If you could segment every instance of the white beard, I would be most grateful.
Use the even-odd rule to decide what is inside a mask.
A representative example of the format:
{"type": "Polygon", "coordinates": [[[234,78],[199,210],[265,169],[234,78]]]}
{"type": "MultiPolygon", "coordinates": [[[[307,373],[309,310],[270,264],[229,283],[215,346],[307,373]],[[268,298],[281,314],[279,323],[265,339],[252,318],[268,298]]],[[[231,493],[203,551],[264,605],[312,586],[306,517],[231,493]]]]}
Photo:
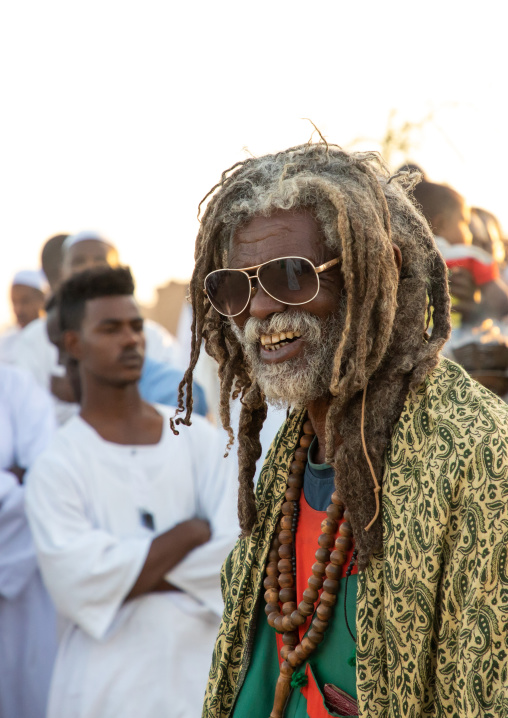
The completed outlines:
{"type": "Polygon", "coordinates": [[[241,330],[231,319],[230,324],[244,351],[245,356],[250,365],[254,377],[264,394],[268,402],[278,408],[297,407],[305,407],[309,402],[327,394],[331,381],[335,351],[339,343],[343,326],[341,310],[322,321],[310,313],[288,309],[287,311],[273,315],[269,320],[264,321],[251,317],[241,330]],[[260,356],[260,335],[292,332],[300,332],[305,343],[304,351],[300,356],[278,363],[265,363],[260,356]]]}

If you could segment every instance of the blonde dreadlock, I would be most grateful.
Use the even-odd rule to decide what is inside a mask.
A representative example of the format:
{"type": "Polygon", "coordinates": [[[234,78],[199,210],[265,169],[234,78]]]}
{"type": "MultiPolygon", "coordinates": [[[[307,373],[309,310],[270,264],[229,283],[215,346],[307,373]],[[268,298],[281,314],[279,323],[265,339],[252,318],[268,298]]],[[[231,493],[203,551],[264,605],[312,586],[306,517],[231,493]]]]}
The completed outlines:
{"type": "Polygon", "coordinates": [[[256,517],[253,483],[255,464],[261,453],[259,434],[266,416],[266,401],[244,358],[243,351],[228,322],[211,307],[203,292],[204,277],[212,270],[227,266],[229,248],[237,230],[258,215],[268,216],[276,210],[310,210],[322,228],[326,244],[340,255],[347,309],[343,334],[334,356],[326,430],[326,460],[335,467],[337,489],[351,513],[361,567],[365,566],[371,554],[382,547],[382,527],[379,518],[368,532],[364,530],[376,511],[372,479],[362,445],[360,428],[363,390],[368,385],[365,438],[375,474],[381,481],[384,453],[408,391],[417,388],[438,362],[439,351],[450,334],[449,305],[446,268],[427,225],[407,195],[415,176],[403,175],[392,178],[376,153],[347,153],[336,146],[320,142],[291,148],[278,154],[244,160],[223,173],[221,180],[202,201],[210,200],[202,218],[195,249],[195,267],[189,288],[193,309],[191,361],[179,389],[178,413],[184,412],[184,389],[187,396],[185,417],[176,418],[176,423],[190,424],[192,405],[192,378],[203,336],[207,353],[218,362],[221,387],[220,418],[232,442],[234,437],[230,424],[230,396],[242,398],[239,432],[239,519],[244,535],[250,532],[256,517]],[[399,278],[393,255],[392,241],[401,249],[402,265],[399,278]],[[434,322],[431,336],[425,333],[430,319],[434,322]]]}

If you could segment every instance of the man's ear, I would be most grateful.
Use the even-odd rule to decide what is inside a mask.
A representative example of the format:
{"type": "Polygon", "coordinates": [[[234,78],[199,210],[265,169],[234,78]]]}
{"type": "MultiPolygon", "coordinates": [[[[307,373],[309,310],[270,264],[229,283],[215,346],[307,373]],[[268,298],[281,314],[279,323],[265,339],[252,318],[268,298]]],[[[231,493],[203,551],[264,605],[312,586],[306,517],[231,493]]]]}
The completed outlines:
{"type": "Polygon", "coordinates": [[[80,362],[81,356],[81,352],[82,350],[80,336],[79,332],[72,330],[66,330],[63,335],[63,342],[65,350],[68,356],[80,362]]]}
{"type": "Polygon", "coordinates": [[[402,257],[400,249],[396,244],[392,242],[393,252],[394,252],[394,256],[398,271],[399,276],[400,275],[402,264],[402,257]]]}

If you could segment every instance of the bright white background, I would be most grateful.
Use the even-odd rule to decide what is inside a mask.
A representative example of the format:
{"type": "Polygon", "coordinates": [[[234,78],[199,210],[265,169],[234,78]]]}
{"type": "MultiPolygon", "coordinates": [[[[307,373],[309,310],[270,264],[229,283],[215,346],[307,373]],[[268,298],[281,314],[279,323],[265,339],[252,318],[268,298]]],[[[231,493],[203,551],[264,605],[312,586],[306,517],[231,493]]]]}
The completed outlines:
{"type": "MultiPolygon", "coordinates": [[[[347,147],[360,137],[359,148],[379,149],[392,110],[396,111],[391,124],[400,131],[404,122],[425,124],[409,133],[409,157],[422,165],[432,180],[449,182],[473,203],[494,211],[508,228],[506,116],[507,69],[506,24],[501,2],[431,1],[426,2],[317,0],[196,1],[126,0],[18,0],[1,4],[0,21],[0,325],[9,318],[7,294],[11,276],[19,269],[36,267],[43,240],[55,232],[95,228],[107,234],[119,247],[123,261],[133,266],[141,301],[150,302],[154,288],[172,278],[186,279],[191,273],[197,204],[225,168],[245,157],[245,147],[256,156],[309,140],[312,127],[302,119],[309,116],[329,140],[347,147]]],[[[395,168],[405,156],[395,153],[390,159],[395,168]]]]}

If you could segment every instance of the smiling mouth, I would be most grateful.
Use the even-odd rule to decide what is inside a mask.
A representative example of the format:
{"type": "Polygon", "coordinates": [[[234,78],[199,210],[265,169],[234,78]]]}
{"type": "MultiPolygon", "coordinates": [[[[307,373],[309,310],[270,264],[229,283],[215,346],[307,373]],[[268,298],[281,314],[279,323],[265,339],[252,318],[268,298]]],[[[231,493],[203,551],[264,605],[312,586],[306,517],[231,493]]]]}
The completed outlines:
{"type": "Polygon", "coordinates": [[[293,342],[301,337],[301,332],[297,331],[294,332],[290,331],[288,332],[283,332],[276,334],[263,334],[260,336],[260,340],[263,350],[268,351],[276,352],[284,346],[293,342]]]}

